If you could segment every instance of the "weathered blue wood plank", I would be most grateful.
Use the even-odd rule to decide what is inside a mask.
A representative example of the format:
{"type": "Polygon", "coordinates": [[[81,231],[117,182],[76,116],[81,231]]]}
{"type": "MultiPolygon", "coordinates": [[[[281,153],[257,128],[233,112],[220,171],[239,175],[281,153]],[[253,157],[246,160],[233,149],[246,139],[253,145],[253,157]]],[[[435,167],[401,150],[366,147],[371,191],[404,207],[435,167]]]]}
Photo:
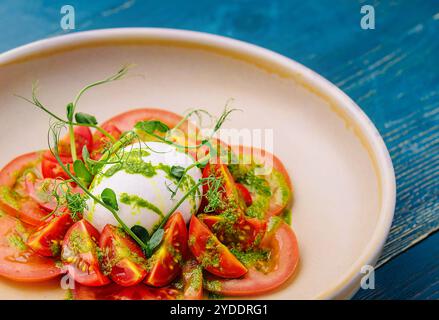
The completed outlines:
{"type": "Polygon", "coordinates": [[[439,232],[436,233],[430,237],[428,241],[423,241],[386,264],[376,271],[375,276],[375,289],[371,290],[360,290],[353,299],[439,299],[439,232]]]}
{"type": "MultiPolygon", "coordinates": [[[[121,0],[99,1],[74,0],[68,2],[75,7],[77,16],[77,31],[113,27],[169,27],[209,32],[229,36],[260,45],[284,54],[310,67],[334,82],[352,97],[372,119],[383,136],[392,157],[396,172],[398,189],[395,221],[379,263],[383,264],[439,229],[438,189],[439,147],[439,58],[439,0],[350,1],[342,0],[336,2],[288,0],[225,1],[211,1],[195,0],[190,2],[174,0],[149,1],[121,0]],[[360,26],[360,7],[364,4],[372,4],[376,11],[376,30],[362,30],[360,26]]],[[[0,51],[46,36],[62,33],[59,27],[59,8],[65,2],[44,0],[32,3],[24,0],[18,0],[0,5],[0,51]]]]}

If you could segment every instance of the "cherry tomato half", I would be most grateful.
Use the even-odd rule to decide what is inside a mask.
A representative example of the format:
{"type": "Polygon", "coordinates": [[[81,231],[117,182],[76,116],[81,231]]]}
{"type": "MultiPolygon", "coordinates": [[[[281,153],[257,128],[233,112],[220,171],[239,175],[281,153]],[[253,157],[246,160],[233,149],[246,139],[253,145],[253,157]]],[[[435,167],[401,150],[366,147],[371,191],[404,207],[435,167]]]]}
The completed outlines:
{"type": "Polygon", "coordinates": [[[165,233],[161,245],[148,261],[148,272],[144,282],[149,285],[157,287],[161,287],[169,284],[180,273],[182,262],[187,253],[187,231],[185,223],[181,213],[175,212],[169,219],[165,225],[164,230],[165,233]]]}
{"type": "Polygon", "coordinates": [[[237,278],[242,276],[247,272],[247,268],[232,254],[226,246],[221,243],[213,233],[209,230],[207,226],[200,221],[197,217],[192,216],[189,229],[189,247],[192,253],[197,260],[202,265],[204,269],[217,276],[225,278],[237,278]]]}
{"type": "Polygon", "coordinates": [[[97,242],[99,238],[99,233],[90,223],[83,219],[74,224],[67,232],[63,241],[61,256],[62,261],[66,266],[70,275],[77,282],[84,285],[93,286],[101,286],[109,283],[110,281],[101,271],[98,255],[98,247],[97,242]]]}
{"type": "Polygon", "coordinates": [[[102,263],[105,270],[113,281],[122,286],[131,286],[140,283],[146,275],[146,259],[141,249],[128,234],[119,228],[111,225],[106,225],[103,230],[99,241],[99,245],[103,253],[103,259],[102,263]]]}
{"type": "Polygon", "coordinates": [[[286,223],[282,222],[273,236],[268,236],[263,241],[262,246],[271,250],[269,271],[261,272],[254,268],[250,268],[247,274],[242,279],[224,279],[212,277],[206,281],[206,287],[209,291],[228,296],[240,296],[259,295],[274,290],[286,282],[294,274],[299,262],[299,252],[297,240],[295,235],[291,228],[286,223]],[[214,279],[216,285],[212,286],[207,285],[214,279]]]}
{"type": "Polygon", "coordinates": [[[68,230],[73,223],[73,221],[69,213],[64,213],[63,215],[57,216],[52,217],[49,221],[41,225],[38,229],[31,233],[27,241],[27,245],[35,252],[43,256],[51,257],[60,255],[61,243],[65,236],[68,230]]]}

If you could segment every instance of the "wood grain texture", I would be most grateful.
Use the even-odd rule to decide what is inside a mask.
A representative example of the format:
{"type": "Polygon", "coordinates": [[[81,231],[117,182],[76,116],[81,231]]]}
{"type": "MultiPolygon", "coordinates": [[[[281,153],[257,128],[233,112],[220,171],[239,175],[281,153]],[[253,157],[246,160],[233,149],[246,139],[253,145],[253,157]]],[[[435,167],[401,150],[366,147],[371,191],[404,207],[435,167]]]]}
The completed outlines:
{"type": "MultiPolygon", "coordinates": [[[[211,1],[195,0],[190,2],[173,0],[149,1],[121,0],[99,1],[74,0],[68,2],[77,9],[76,31],[114,27],[168,27],[208,32],[232,37],[266,47],[292,58],[317,71],[337,85],[356,101],[373,121],[385,140],[394,164],[397,181],[397,202],[394,223],[378,265],[382,265],[430,235],[439,228],[438,188],[439,147],[439,0],[421,0],[362,1],[340,0],[335,2],[323,1],[280,0],[234,1],[211,1]],[[375,7],[376,30],[361,30],[360,25],[360,7],[365,4],[371,4],[375,7]]],[[[16,0],[0,7],[0,52],[43,37],[64,33],[59,26],[59,8],[64,4],[63,0],[30,2],[23,0],[16,0]]],[[[385,264],[382,270],[388,270],[385,264]]]]}
{"type": "Polygon", "coordinates": [[[437,232],[428,239],[428,241],[424,241],[405,252],[386,264],[376,271],[375,276],[375,289],[360,290],[353,299],[359,300],[368,299],[411,299],[415,300],[428,299],[439,299],[439,232],[437,232]]]}

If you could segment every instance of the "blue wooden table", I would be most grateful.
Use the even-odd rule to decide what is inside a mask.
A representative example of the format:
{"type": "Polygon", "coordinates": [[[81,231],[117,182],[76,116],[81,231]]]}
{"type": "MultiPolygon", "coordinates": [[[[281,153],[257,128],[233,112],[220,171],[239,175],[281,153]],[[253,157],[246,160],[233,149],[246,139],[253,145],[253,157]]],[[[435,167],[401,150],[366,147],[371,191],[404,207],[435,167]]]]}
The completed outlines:
{"type": "Polygon", "coordinates": [[[70,32],[113,27],[168,27],[208,32],[236,38],[271,49],[294,59],[315,70],[337,85],[356,101],[373,121],[383,136],[392,157],[396,173],[398,187],[396,213],[390,235],[378,264],[375,290],[361,290],[354,299],[439,299],[439,233],[435,233],[439,226],[438,176],[439,158],[439,0],[370,0],[304,1],[300,0],[218,1],[193,0],[189,1],[167,0],[154,1],[116,0],[99,1],[79,0],[42,0],[38,1],[16,0],[12,1],[0,0],[0,52],[42,38],[65,33],[60,27],[60,8],[66,4],[74,5],[76,16],[76,29],[70,32]],[[372,5],[375,10],[375,29],[363,30],[360,26],[362,5],[372,5]]]}

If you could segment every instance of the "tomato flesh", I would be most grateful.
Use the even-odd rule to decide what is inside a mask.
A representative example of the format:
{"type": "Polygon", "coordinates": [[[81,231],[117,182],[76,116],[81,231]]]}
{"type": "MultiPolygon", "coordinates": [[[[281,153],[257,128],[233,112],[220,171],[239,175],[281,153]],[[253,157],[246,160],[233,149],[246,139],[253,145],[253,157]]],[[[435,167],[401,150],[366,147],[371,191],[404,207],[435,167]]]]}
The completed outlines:
{"type": "Polygon", "coordinates": [[[246,205],[247,206],[251,206],[253,202],[252,199],[251,195],[247,188],[242,184],[238,183],[235,184],[235,185],[244,201],[246,205]]]}
{"type": "Polygon", "coordinates": [[[30,235],[27,241],[27,245],[35,252],[43,256],[51,257],[59,255],[62,241],[67,231],[73,223],[73,221],[69,213],[65,213],[59,216],[55,216],[47,222],[43,224],[35,231],[30,235]]]}
{"type": "Polygon", "coordinates": [[[81,284],[91,286],[101,286],[109,283],[111,281],[101,272],[98,256],[98,247],[97,242],[99,238],[99,233],[90,223],[83,219],[74,224],[67,232],[63,241],[61,256],[62,261],[66,266],[69,274],[75,281],[81,284]]]}
{"type": "Polygon", "coordinates": [[[209,230],[207,226],[200,221],[197,217],[192,216],[189,229],[189,240],[188,242],[190,250],[199,263],[202,264],[203,268],[215,275],[225,278],[237,278],[242,276],[247,272],[247,268],[234,256],[226,246],[221,243],[213,233],[209,230]]]}
{"type": "Polygon", "coordinates": [[[100,287],[91,287],[76,284],[74,291],[74,299],[79,300],[174,300],[179,296],[179,292],[172,288],[153,288],[140,284],[128,287],[121,286],[115,283],[112,283],[108,285],[100,287]]]}
{"type": "MultiPolygon", "coordinates": [[[[91,131],[89,127],[81,126],[74,127],[75,149],[79,158],[82,153],[83,147],[86,146],[89,151],[92,149],[93,141],[91,131]]],[[[61,157],[67,157],[65,158],[71,157],[70,136],[71,135],[67,134],[58,142],[58,152],[61,157]]]]}
{"type": "Polygon", "coordinates": [[[176,211],[169,219],[165,225],[164,230],[165,233],[161,245],[149,260],[148,263],[148,271],[144,283],[155,287],[161,287],[169,284],[181,271],[181,264],[187,253],[187,241],[188,239],[186,226],[182,214],[176,211]]]}
{"type": "MultiPolygon", "coordinates": [[[[97,160],[102,156],[102,152],[103,152],[110,142],[110,139],[104,135],[99,131],[96,131],[93,135],[93,146],[92,150],[90,154],[91,158],[97,160]]],[[[115,140],[117,140],[121,137],[122,133],[118,128],[118,127],[111,123],[107,123],[102,126],[102,130],[103,129],[109,133],[115,140]]]]}
{"type": "MultiPolygon", "coordinates": [[[[232,146],[232,149],[239,162],[238,166],[242,166],[248,168],[255,163],[259,164],[261,172],[256,176],[263,179],[269,188],[270,194],[268,205],[266,206],[263,218],[268,219],[273,216],[281,215],[287,207],[291,204],[292,198],[292,185],[291,180],[285,167],[281,161],[274,155],[264,150],[256,148],[243,146],[239,145],[240,146],[232,146]]],[[[250,191],[250,195],[253,204],[257,199],[257,192],[252,193],[253,185],[248,185],[244,182],[240,182],[238,177],[234,176],[235,180],[240,183],[250,191]]],[[[234,163],[232,166],[236,166],[234,163]]]]}
{"type": "Polygon", "coordinates": [[[279,287],[292,277],[299,263],[299,251],[296,236],[290,227],[286,223],[282,223],[273,236],[263,240],[263,246],[271,249],[271,256],[270,260],[272,265],[268,273],[258,271],[254,268],[250,268],[249,272],[241,279],[232,279],[210,278],[206,283],[212,280],[217,281],[215,286],[211,287],[207,286],[209,291],[228,296],[244,296],[259,295],[273,290],[279,287]]]}
{"type": "Polygon", "coordinates": [[[37,282],[44,281],[55,278],[64,272],[62,269],[56,266],[55,260],[38,255],[28,248],[25,244],[28,232],[28,227],[22,224],[19,220],[15,218],[0,212],[0,276],[16,281],[23,282],[37,282]]]}
{"type": "Polygon", "coordinates": [[[32,225],[37,225],[41,224],[42,220],[47,214],[46,210],[42,210],[38,203],[29,196],[26,191],[25,181],[24,177],[26,173],[32,171],[32,172],[40,173],[41,156],[41,152],[33,152],[17,157],[6,165],[0,172],[0,209],[12,216],[18,218],[25,223],[32,225]]]}
{"type": "Polygon", "coordinates": [[[198,218],[214,233],[218,240],[230,247],[241,250],[246,250],[258,246],[264,235],[266,228],[266,223],[264,220],[260,220],[256,218],[244,217],[236,217],[236,221],[229,221],[224,215],[199,215],[198,218]]]}
{"type": "Polygon", "coordinates": [[[183,287],[183,296],[185,300],[201,300],[203,297],[203,277],[202,268],[200,264],[193,258],[187,260],[184,264],[182,269],[183,287]]]}
{"type": "Polygon", "coordinates": [[[142,250],[123,230],[111,225],[106,225],[103,230],[99,241],[99,245],[103,252],[103,264],[111,279],[118,284],[122,286],[132,286],[141,282],[146,275],[146,259],[142,250]]]}

